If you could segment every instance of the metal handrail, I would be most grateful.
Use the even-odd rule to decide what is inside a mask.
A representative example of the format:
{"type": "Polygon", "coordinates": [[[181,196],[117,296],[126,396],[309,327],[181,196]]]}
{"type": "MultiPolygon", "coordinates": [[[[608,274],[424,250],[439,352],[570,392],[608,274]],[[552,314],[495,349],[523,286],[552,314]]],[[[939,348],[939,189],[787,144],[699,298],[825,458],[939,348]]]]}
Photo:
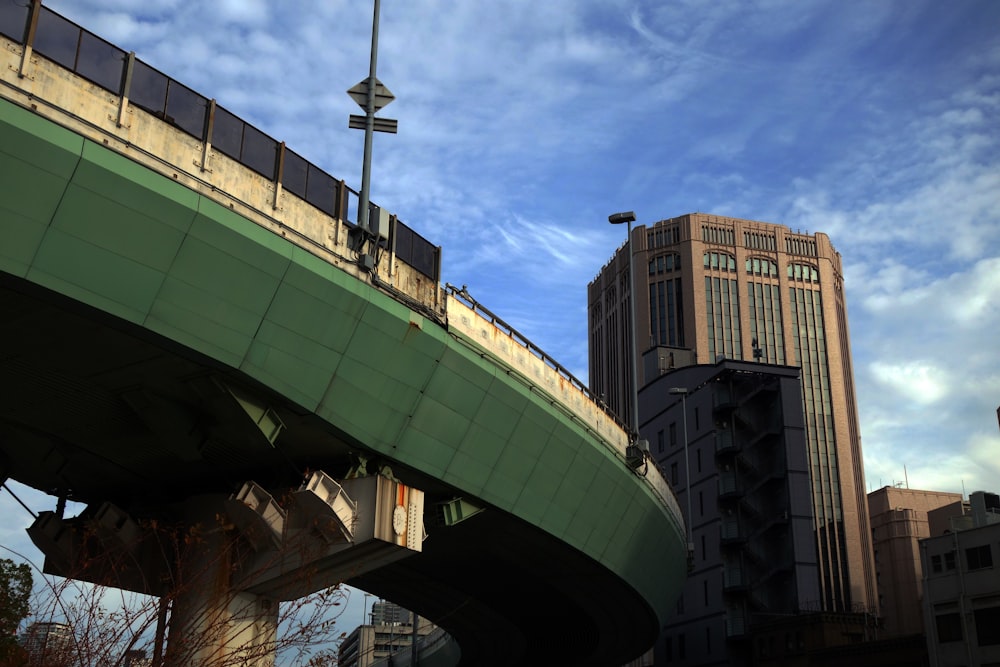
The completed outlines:
{"type": "Polygon", "coordinates": [[[466,284],[459,288],[447,282],[445,288],[453,296],[511,338],[542,361],[550,368],[555,371],[600,408],[617,425],[627,432],[629,427],[599,396],[594,393],[568,370],[517,330],[473,298],[469,293],[466,284]]]}

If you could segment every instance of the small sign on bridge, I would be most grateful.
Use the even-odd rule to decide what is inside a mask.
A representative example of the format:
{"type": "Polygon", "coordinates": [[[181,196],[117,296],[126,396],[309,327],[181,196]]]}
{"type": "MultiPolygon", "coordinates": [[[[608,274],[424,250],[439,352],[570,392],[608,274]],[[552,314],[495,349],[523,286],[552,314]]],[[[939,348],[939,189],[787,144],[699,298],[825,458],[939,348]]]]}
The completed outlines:
{"type": "MultiPolygon", "coordinates": [[[[369,83],[369,79],[366,78],[348,90],[347,93],[363,110],[367,110],[367,103],[369,83]]],[[[394,100],[395,96],[376,77],[375,82],[374,110],[377,111],[386,106],[394,100]]]]}

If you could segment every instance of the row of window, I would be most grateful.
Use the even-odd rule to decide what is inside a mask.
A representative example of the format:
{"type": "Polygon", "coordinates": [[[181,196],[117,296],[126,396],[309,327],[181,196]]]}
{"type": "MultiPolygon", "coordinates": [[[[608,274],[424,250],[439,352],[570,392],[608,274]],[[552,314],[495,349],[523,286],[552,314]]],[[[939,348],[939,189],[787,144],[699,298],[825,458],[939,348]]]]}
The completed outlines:
{"type": "Polygon", "coordinates": [[[649,303],[651,344],[681,347],[685,346],[683,310],[683,293],[681,287],[681,277],[660,281],[649,284],[649,303]]]}
{"type": "MultiPolygon", "coordinates": [[[[651,249],[673,245],[680,243],[680,230],[678,225],[674,224],[670,226],[652,228],[647,234],[647,247],[651,249]]],[[[735,228],[712,225],[701,225],[701,240],[709,244],[736,246],[735,228]]],[[[743,234],[743,246],[749,249],[777,252],[777,239],[775,233],[745,230],[743,234]]],[[[785,251],[790,254],[817,257],[817,245],[814,238],[795,236],[785,236],[785,251]]]]}
{"type": "Polygon", "coordinates": [[[773,233],[767,233],[744,231],[744,244],[746,248],[775,251],[777,250],[776,238],[773,233]]]}
{"type": "Polygon", "coordinates": [[[786,237],[785,242],[787,254],[816,257],[817,255],[817,248],[815,240],[810,238],[786,237]]]}
{"type": "Polygon", "coordinates": [[[702,228],[702,241],[719,245],[726,245],[735,246],[735,231],[731,228],[704,225],[702,228]]]}
{"type": "MultiPolygon", "coordinates": [[[[994,567],[990,544],[973,547],[967,548],[964,551],[966,562],[966,570],[970,571],[994,567]]],[[[939,573],[956,570],[956,552],[954,550],[939,554],[931,555],[931,569],[933,573],[939,573]]]]}
{"type": "Polygon", "coordinates": [[[675,245],[680,242],[680,229],[677,224],[667,227],[658,227],[651,230],[647,233],[647,245],[650,249],[672,245],[675,245]]]}
{"type": "MultiPolygon", "coordinates": [[[[725,271],[736,271],[736,259],[731,255],[714,251],[703,253],[703,265],[705,269],[725,271]]],[[[774,277],[778,277],[778,265],[769,259],[761,258],[747,258],[745,262],[745,270],[749,274],[774,277]]],[[[798,263],[790,263],[787,268],[787,274],[789,279],[807,282],[819,282],[819,275],[817,267],[798,263]]],[[[650,275],[654,274],[654,262],[650,262],[650,275]]],[[[676,269],[680,267],[678,257],[676,269]]]]}
{"type": "MultiPolygon", "coordinates": [[[[1000,632],[996,632],[1000,625],[1000,606],[973,609],[976,640],[977,646],[995,646],[1000,645],[1000,632]]],[[[967,641],[971,642],[972,638],[966,638],[960,613],[956,611],[935,615],[935,623],[937,636],[939,643],[962,642],[967,641]]]]}
{"type": "Polygon", "coordinates": [[[681,256],[677,254],[666,254],[653,258],[649,263],[649,275],[656,275],[680,270],[681,266],[681,256]]]}

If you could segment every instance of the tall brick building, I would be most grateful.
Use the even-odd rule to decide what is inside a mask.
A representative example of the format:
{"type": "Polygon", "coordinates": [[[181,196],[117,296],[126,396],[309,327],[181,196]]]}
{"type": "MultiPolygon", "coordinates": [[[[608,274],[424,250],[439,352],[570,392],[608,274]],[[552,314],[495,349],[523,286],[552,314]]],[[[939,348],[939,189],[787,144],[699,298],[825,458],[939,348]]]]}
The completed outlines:
{"type": "MultiPolygon", "coordinates": [[[[637,291],[635,340],[639,356],[653,347],[677,348],[682,363],[710,364],[722,358],[800,367],[816,546],[820,569],[820,598],[814,607],[830,611],[877,611],[878,606],[849,337],[841,258],[824,233],[799,233],[781,225],[696,213],[633,228],[637,291]]],[[[588,286],[590,388],[622,416],[631,415],[630,370],[627,336],[633,335],[629,320],[629,258],[624,244],[588,286]]],[[[644,376],[640,367],[639,387],[656,378],[644,376]]]]}

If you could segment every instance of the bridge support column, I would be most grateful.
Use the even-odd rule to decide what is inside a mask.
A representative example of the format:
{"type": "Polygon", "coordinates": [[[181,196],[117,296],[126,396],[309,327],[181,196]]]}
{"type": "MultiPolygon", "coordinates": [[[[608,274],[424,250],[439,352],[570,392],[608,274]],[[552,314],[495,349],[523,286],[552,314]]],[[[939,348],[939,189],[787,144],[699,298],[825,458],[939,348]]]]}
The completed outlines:
{"type": "MultiPolygon", "coordinates": [[[[383,474],[338,481],[318,470],[296,491],[283,490],[280,504],[267,489],[249,480],[234,496],[205,495],[160,508],[156,519],[137,520],[127,511],[107,502],[91,508],[69,520],[53,512],[42,512],[27,532],[46,557],[44,572],[159,597],[171,601],[163,667],[274,667],[280,602],[293,602],[422,550],[424,493],[383,474]]],[[[309,643],[309,635],[291,638],[294,643],[309,643]]]]}
{"type": "Polygon", "coordinates": [[[278,602],[269,597],[234,589],[233,574],[241,565],[240,542],[234,538],[231,524],[219,522],[225,498],[208,498],[196,501],[201,507],[195,509],[188,518],[189,530],[185,536],[186,547],[179,553],[175,574],[178,582],[173,591],[164,665],[168,667],[216,667],[243,665],[254,667],[273,667],[275,659],[274,652],[278,620],[278,602]]]}

